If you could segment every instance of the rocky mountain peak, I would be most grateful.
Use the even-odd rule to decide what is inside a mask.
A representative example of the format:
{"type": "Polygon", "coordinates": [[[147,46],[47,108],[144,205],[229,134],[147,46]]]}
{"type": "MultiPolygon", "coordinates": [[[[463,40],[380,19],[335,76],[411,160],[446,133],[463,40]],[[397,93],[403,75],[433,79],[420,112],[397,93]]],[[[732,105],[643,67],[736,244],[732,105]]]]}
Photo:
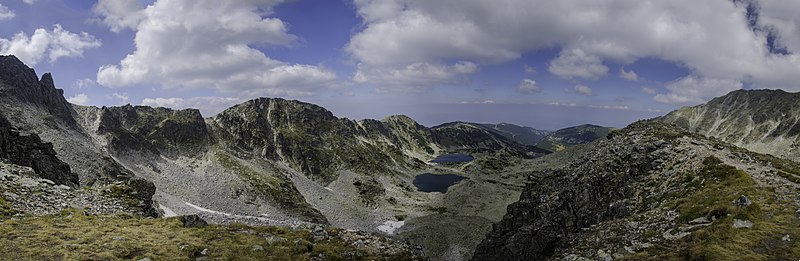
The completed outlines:
{"type": "Polygon", "coordinates": [[[715,137],[742,147],[758,152],[795,159],[800,156],[800,106],[797,102],[800,98],[800,93],[790,93],[780,90],[738,90],[714,99],[705,104],[691,107],[684,107],[659,118],[659,120],[699,134],[715,137]]]}
{"type": "Polygon", "coordinates": [[[63,95],[63,90],[56,88],[51,73],[45,73],[41,79],[38,78],[36,72],[14,56],[0,56],[0,91],[5,96],[36,105],[44,108],[50,112],[57,118],[70,125],[76,125],[75,121],[72,117],[72,110],[71,106],[66,100],[63,95]]]}
{"type": "Polygon", "coordinates": [[[39,80],[34,70],[26,65],[16,57],[12,55],[2,55],[0,58],[0,81],[11,86],[28,87],[34,85],[39,82],[39,80]]]}

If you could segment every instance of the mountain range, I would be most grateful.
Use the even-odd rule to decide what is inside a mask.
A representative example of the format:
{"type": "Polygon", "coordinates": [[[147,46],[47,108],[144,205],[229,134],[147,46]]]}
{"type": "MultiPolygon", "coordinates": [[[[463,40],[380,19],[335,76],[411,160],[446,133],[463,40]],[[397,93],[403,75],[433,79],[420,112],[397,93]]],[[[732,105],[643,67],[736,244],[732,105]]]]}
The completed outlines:
{"type": "Polygon", "coordinates": [[[305,102],[275,98],[257,98],[234,106],[208,118],[195,109],[180,110],[129,105],[110,107],[81,106],[68,103],[48,72],[41,77],[14,56],[0,57],[0,230],[9,236],[0,239],[0,256],[15,259],[156,259],[187,258],[320,259],[551,260],[729,259],[780,260],[800,257],[798,219],[800,166],[796,163],[800,113],[794,102],[798,94],[774,90],[739,90],[701,105],[683,108],[658,118],[639,121],[619,130],[595,125],[580,125],[550,132],[506,123],[494,124],[451,122],[428,128],[401,114],[379,120],[338,118],[325,108],[305,102]],[[452,174],[460,178],[440,192],[425,192],[415,188],[419,174],[452,174]],[[434,161],[442,155],[463,155],[469,158],[450,162],[434,161]],[[54,251],[38,252],[46,241],[54,251]],[[164,238],[164,230],[174,237],[164,238]]]}

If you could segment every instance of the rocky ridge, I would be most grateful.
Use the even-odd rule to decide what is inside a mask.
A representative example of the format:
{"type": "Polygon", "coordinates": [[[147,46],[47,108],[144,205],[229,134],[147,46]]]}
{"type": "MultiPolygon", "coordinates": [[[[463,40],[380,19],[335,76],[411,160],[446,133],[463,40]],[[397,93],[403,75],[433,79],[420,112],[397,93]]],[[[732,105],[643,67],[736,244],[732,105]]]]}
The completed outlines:
{"type": "Polygon", "coordinates": [[[781,238],[794,237],[800,232],[793,224],[800,222],[795,212],[800,206],[796,196],[798,185],[796,163],[744,150],[734,146],[652,121],[636,123],[609,134],[607,138],[574,151],[577,156],[564,166],[535,172],[517,203],[510,204],[506,215],[492,230],[476,251],[473,260],[605,260],[620,258],[636,260],[643,258],[672,259],[723,258],[787,258],[798,254],[799,244],[781,238]]]}
{"type": "Polygon", "coordinates": [[[780,90],[737,90],[701,105],[681,108],[658,119],[663,122],[676,125],[681,128],[704,135],[718,138],[727,142],[758,152],[794,159],[800,158],[800,107],[797,102],[800,98],[800,93],[790,93],[780,90]]]}

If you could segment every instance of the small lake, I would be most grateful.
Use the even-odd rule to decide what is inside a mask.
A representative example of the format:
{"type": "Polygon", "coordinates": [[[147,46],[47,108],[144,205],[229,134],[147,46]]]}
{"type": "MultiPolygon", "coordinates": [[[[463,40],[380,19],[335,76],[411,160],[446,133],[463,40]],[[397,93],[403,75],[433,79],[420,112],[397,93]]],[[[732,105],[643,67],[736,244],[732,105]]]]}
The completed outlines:
{"type": "Polygon", "coordinates": [[[457,153],[455,154],[449,154],[441,155],[430,161],[430,162],[435,163],[455,163],[468,162],[474,160],[474,157],[471,156],[466,154],[457,153]]]}
{"type": "Polygon", "coordinates": [[[443,193],[447,192],[448,188],[453,185],[464,179],[468,179],[468,178],[461,176],[453,174],[443,174],[445,175],[438,174],[424,173],[416,176],[413,182],[413,184],[417,187],[418,191],[427,192],[439,192],[443,193]]]}

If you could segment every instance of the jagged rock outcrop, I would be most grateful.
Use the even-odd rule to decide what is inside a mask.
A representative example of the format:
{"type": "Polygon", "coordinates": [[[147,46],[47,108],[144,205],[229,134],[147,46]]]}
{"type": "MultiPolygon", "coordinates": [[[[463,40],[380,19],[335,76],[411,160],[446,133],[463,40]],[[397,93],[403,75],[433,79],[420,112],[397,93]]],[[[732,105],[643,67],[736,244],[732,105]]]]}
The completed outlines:
{"type": "Polygon", "coordinates": [[[71,106],[63,96],[63,90],[56,88],[51,73],[45,73],[39,80],[35,71],[27,66],[14,56],[0,56],[0,95],[7,97],[34,104],[49,111],[56,118],[61,120],[67,124],[74,125],[75,121],[71,116],[72,111],[71,106]]]}
{"type": "Polygon", "coordinates": [[[35,134],[27,135],[23,135],[16,131],[4,116],[0,113],[0,160],[5,162],[23,166],[31,167],[40,178],[51,180],[57,184],[76,186],[79,182],[77,174],[72,173],[69,166],[58,159],[51,143],[42,142],[40,138],[35,134]]]}
{"type": "Polygon", "coordinates": [[[109,146],[115,150],[127,150],[148,151],[153,153],[176,154],[191,154],[200,151],[211,143],[211,137],[200,111],[195,109],[175,110],[164,108],[153,108],[145,106],[133,106],[127,105],[119,107],[105,107],[101,108],[97,133],[103,135],[109,135],[109,146]]]}
{"type": "Polygon", "coordinates": [[[681,128],[704,135],[718,138],[730,143],[758,152],[794,159],[800,159],[800,102],[800,93],[790,93],[780,90],[738,90],[721,97],[715,98],[705,104],[682,108],[657,119],[663,122],[673,124],[681,128]]]}
{"type": "Polygon", "coordinates": [[[579,260],[583,258],[602,260],[621,258],[666,260],[725,259],[730,256],[735,259],[788,258],[787,249],[794,246],[780,243],[780,235],[800,232],[791,225],[799,221],[795,213],[800,204],[797,199],[798,164],[753,152],[653,121],[641,121],[609,134],[607,138],[570,152],[577,155],[562,166],[533,173],[518,202],[512,204],[501,222],[497,223],[475,252],[472,260],[579,260]],[[735,220],[759,223],[745,232],[735,229],[735,220]],[[744,195],[754,202],[746,205],[735,203],[744,195]]]}

